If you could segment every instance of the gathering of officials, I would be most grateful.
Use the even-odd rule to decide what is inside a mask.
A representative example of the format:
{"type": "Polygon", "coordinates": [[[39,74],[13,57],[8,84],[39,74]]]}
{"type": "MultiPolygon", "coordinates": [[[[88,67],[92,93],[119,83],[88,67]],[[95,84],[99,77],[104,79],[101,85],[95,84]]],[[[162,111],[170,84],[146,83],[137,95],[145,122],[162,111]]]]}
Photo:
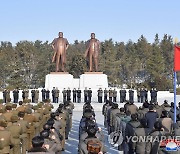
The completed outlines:
{"type": "MultiPolygon", "coordinates": [[[[157,102],[157,94],[158,92],[156,88],[152,88],[149,92],[147,88],[137,88],[137,90],[132,89],[126,90],[128,89],[120,89],[118,94],[118,92],[116,88],[103,88],[105,89],[100,88],[96,91],[97,95],[93,96],[96,93],[90,88],[85,87],[85,89],[75,88],[72,89],[68,88],[64,88],[61,92],[57,87],[53,87],[51,91],[47,89],[43,88],[41,90],[35,89],[30,90],[26,89],[22,90],[22,100],[29,99],[27,98],[31,97],[31,102],[33,103],[37,103],[40,99],[40,97],[42,102],[46,99],[52,99],[52,102],[55,103],[63,102],[71,100],[71,96],[74,103],[88,102],[86,101],[92,102],[92,97],[97,97],[97,101],[95,102],[101,103],[105,103],[107,99],[113,102],[118,102],[123,103],[127,101],[125,100],[129,100],[131,102],[135,102],[142,103],[146,101],[149,101],[148,98],[148,93],[150,96],[150,101],[154,102],[157,102]],[[137,94],[137,100],[133,99],[135,98],[135,90],[137,94]],[[62,96],[62,100],[60,100],[60,95],[62,96]]],[[[13,98],[10,97],[10,90],[6,89],[2,92],[3,94],[3,102],[5,103],[11,99],[13,99],[13,103],[18,103],[20,97],[18,88],[17,88],[12,91],[13,95],[13,98]]]]}

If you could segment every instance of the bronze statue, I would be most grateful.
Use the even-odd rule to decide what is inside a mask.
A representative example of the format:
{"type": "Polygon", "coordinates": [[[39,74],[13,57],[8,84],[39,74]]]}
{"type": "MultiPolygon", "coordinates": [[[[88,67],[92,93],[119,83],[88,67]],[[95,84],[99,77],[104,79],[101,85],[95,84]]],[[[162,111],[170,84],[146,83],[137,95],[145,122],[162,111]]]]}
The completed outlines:
{"type": "Polygon", "coordinates": [[[56,62],[56,72],[59,72],[60,69],[63,73],[65,71],[65,67],[64,66],[66,63],[66,51],[68,48],[69,44],[66,38],[63,38],[63,32],[59,32],[59,37],[54,39],[52,43],[52,47],[54,50],[54,54],[52,58],[52,62],[56,62]],[[58,66],[61,65],[61,67],[58,66]]]}
{"type": "Polygon", "coordinates": [[[99,40],[95,38],[95,33],[91,33],[91,39],[87,41],[87,48],[85,52],[85,56],[89,61],[89,71],[92,72],[93,70],[93,60],[94,62],[95,68],[95,72],[99,71],[98,70],[98,62],[99,56],[100,46],[100,42],[99,40]]]}

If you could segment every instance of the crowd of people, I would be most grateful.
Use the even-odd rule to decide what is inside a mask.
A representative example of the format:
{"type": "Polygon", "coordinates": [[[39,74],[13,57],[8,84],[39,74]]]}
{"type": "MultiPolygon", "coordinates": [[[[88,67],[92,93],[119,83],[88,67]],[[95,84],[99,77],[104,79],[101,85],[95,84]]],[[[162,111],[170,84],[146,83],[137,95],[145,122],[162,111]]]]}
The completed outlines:
{"type": "Polygon", "coordinates": [[[18,105],[17,103],[6,102],[6,104],[0,104],[0,153],[3,154],[27,154],[25,153],[31,154],[39,152],[44,152],[48,154],[61,154],[61,152],[65,150],[65,142],[68,138],[69,133],[72,127],[72,114],[74,107],[73,103],[71,101],[67,101],[63,103],[59,104],[59,106],[54,113],[52,112],[53,106],[50,102],[50,100],[44,100],[44,102],[40,102],[33,106],[28,99],[23,101],[19,101],[18,105]]]}
{"type": "MultiPolygon", "coordinates": [[[[180,133],[180,102],[177,108],[177,120],[175,125],[173,121],[174,119],[174,103],[168,104],[166,99],[162,105],[158,105],[158,102],[149,102],[145,101],[142,106],[138,108],[133,102],[127,101],[123,108],[118,108],[118,104],[114,103],[111,101],[107,100],[103,106],[102,113],[104,116],[104,126],[107,130],[109,135],[116,133],[119,140],[113,141],[118,144],[118,150],[124,152],[124,154],[169,154],[166,150],[167,139],[172,139],[179,144],[180,143],[180,139],[175,141],[179,137],[180,133]]],[[[179,151],[173,152],[177,154],[179,151]]]]}
{"type": "MultiPolygon", "coordinates": [[[[62,100],[58,99],[60,98],[60,91],[57,87],[53,87],[51,91],[47,89],[43,88],[39,93],[39,89],[31,89],[33,90],[24,89],[22,92],[22,99],[24,100],[29,98],[29,97],[31,93],[31,102],[36,104],[39,100],[40,92],[41,94],[41,101],[52,98],[51,102],[56,103],[63,102],[71,100],[71,96],[74,103],[88,102],[87,101],[91,102],[92,98],[92,89],[87,87],[83,90],[82,91],[79,87],[78,89],[74,88],[72,91],[70,88],[64,88],[62,91],[62,100]],[[82,92],[84,100],[82,102],[82,92]],[[50,92],[51,94],[52,97],[50,97],[50,92]]],[[[107,98],[110,101],[124,103],[127,99],[127,95],[126,97],[127,90],[123,89],[119,90],[119,95],[120,100],[117,100],[118,94],[118,93],[115,87],[114,89],[110,88],[109,89],[105,88],[106,89],[99,88],[97,91],[97,102],[99,103],[106,102],[107,98]]],[[[138,88],[137,91],[137,102],[144,103],[142,102],[148,101],[148,92],[147,88],[138,88]]],[[[157,92],[158,92],[155,87],[150,90],[150,95],[152,103],[153,102],[157,102],[157,92]]],[[[10,92],[8,89],[4,89],[3,94],[3,102],[5,103],[11,100],[10,96],[10,92]]],[[[14,103],[18,103],[19,99],[19,92],[18,88],[13,90],[13,101],[14,103]]],[[[129,99],[130,102],[134,102],[134,91],[135,90],[132,89],[128,90],[129,99]]]]}
{"type": "Polygon", "coordinates": [[[95,114],[94,110],[89,101],[87,101],[83,106],[83,113],[82,117],[80,121],[79,130],[79,140],[78,153],[81,154],[102,154],[107,152],[107,150],[104,144],[105,140],[104,135],[101,129],[96,122],[95,114]]]}

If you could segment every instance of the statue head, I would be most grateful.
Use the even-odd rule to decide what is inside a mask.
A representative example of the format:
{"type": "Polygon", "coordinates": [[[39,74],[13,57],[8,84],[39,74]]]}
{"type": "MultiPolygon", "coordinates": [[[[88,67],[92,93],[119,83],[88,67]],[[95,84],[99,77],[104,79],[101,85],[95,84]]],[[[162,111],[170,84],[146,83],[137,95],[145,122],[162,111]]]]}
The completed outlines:
{"type": "Polygon", "coordinates": [[[91,33],[91,39],[95,39],[95,33],[91,33]]]}
{"type": "Polygon", "coordinates": [[[59,32],[59,37],[62,38],[63,38],[63,32],[59,32]]]}

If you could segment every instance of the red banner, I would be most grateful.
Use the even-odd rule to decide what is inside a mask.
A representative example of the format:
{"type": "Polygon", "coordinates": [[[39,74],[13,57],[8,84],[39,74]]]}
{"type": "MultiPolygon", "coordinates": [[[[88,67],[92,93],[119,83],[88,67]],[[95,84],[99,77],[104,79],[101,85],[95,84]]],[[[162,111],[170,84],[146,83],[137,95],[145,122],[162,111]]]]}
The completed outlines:
{"type": "Polygon", "coordinates": [[[180,46],[176,46],[175,44],[174,51],[174,70],[175,72],[180,71],[180,46]]]}

